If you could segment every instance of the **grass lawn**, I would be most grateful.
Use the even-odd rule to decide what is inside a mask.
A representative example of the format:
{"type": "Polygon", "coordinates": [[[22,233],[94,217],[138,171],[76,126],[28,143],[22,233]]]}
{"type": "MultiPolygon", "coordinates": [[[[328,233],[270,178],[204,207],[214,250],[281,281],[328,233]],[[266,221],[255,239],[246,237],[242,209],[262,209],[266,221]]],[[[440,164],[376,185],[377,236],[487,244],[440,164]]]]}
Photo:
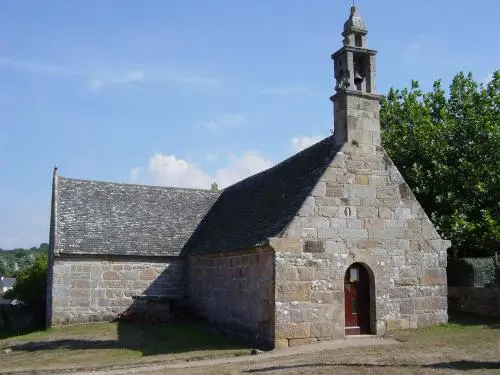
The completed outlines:
{"type": "MultiPolygon", "coordinates": [[[[259,355],[250,357],[240,357],[237,362],[223,364],[214,362],[196,368],[195,362],[186,362],[202,358],[224,356],[241,356],[248,353],[248,348],[220,338],[199,324],[151,325],[107,323],[95,323],[74,325],[12,337],[0,337],[0,373],[16,371],[27,371],[43,373],[48,369],[81,369],[86,373],[88,369],[103,367],[146,364],[153,365],[136,368],[138,374],[198,375],[239,374],[285,374],[304,375],[308,374],[377,375],[416,374],[422,375],[441,374],[500,374],[500,319],[478,321],[478,318],[461,318],[448,324],[424,329],[395,332],[389,336],[397,340],[398,344],[366,347],[349,347],[333,350],[306,350],[301,354],[287,355],[283,351],[274,356],[259,355]],[[172,360],[184,360],[185,368],[160,368],[172,360]]],[[[126,369],[105,370],[105,374],[126,374],[126,369]]]]}
{"type": "Polygon", "coordinates": [[[284,356],[266,360],[258,359],[237,363],[211,366],[207,368],[166,369],[155,372],[144,371],[140,374],[199,375],[228,375],[243,374],[266,375],[305,375],[309,374],[328,375],[332,374],[353,375],[397,375],[404,374],[433,375],[470,374],[479,375],[500,374],[500,319],[481,319],[461,316],[458,320],[454,317],[449,324],[423,329],[395,332],[389,336],[398,340],[399,344],[386,346],[354,347],[306,353],[292,356],[284,356]]]}
{"type": "Polygon", "coordinates": [[[71,325],[15,336],[0,332],[0,373],[15,371],[33,371],[52,368],[95,368],[120,364],[163,361],[178,359],[191,359],[221,356],[233,356],[248,354],[248,348],[217,336],[203,325],[196,323],[179,323],[168,325],[157,325],[122,323],[87,323],[71,325]]]}

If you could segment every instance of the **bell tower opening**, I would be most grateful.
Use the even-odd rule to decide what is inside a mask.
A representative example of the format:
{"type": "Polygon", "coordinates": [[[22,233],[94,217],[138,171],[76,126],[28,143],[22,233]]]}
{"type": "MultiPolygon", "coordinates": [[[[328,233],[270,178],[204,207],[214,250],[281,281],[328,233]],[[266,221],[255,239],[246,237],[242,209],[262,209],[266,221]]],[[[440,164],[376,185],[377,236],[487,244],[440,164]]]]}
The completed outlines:
{"type": "Polygon", "coordinates": [[[342,34],[343,38],[343,46],[330,56],[334,62],[334,75],[336,83],[335,88],[336,93],[330,98],[334,103],[334,135],[336,144],[341,145],[347,142],[357,145],[364,144],[374,146],[380,145],[380,136],[379,111],[380,96],[375,93],[375,58],[377,51],[367,48],[367,36],[368,32],[365,22],[359,13],[357,7],[353,6],[351,9],[349,19],[345,22],[342,34]],[[360,110],[367,111],[363,115],[359,113],[360,110]]]}
{"type": "Polygon", "coordinates": [[[358,34],[356,35],[355,36],[355,46],[357,47],[361,47],[362,45],[362,36],[358,34]]]}

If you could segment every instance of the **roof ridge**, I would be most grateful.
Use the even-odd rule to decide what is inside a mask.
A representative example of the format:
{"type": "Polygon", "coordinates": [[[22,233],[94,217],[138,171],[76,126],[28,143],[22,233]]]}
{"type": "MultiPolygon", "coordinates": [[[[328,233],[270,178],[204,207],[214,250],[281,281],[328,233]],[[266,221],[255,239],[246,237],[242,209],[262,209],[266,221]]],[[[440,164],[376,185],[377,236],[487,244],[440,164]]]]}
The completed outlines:
{"type": "Polygon", "coordinates": [[[249,176],[244,179],[237,182],[225,188],[224,190],[238,187],[236,186],[244,183],[244,182],[265,174],[277,169],[281,168],[282,166],[291,162],[295,159],[299,158],[311,151],[311,149],[317,147],[321,144],[328,141],[328,140],[333,139],[333,135],[331,135],[326,137],[304,149],[292,155],[278,163],[262,171],[249,176]]]}
{"type": "Polygon", "coordinates": [[[283,232],[291,221],[295,217],[323,174],[342,147],[341,145],[336,145],[334,136],[330,136],[291,156],[274,166],[232,185],[224,190],[199,224],[180,254],[185,255],[206,253],[253,247],[283,232]]]}
{"type": "Polygon", "coordinates": [[[131,186],[149,188],[155,188],[165,190],[171,189],[174,190],[181,190],[196,191],[214,193],[220,193],[221,190],[215,191],[211,190],[210,188],[206,189],[198,188],[180,187],[174,186],[152,185],[144,184],[136,184],[124,182],[108,181],[88,179],[82,179],[60,176],[62,175],[58,175],[57,177],[64,180],[68,180],[78,182],[86,182],[91,183],[112,185],[125,186],[131,186]]]}

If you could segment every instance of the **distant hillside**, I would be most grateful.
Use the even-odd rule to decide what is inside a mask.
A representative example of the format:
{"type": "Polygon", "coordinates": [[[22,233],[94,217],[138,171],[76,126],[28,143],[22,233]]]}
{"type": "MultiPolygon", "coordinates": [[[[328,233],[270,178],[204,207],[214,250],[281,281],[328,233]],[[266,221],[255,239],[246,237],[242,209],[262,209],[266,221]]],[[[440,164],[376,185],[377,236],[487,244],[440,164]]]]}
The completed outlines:
{"type": "Polygon", "coordinates": [[[49,246],[47,243],[43,243],[38,247],[33,247],[29,249],[18,248],[11,250],[5,250],[0,248],[0,275],[7,277],[14,277],[17,270],[27,267],[31,266],[35,258],[43,254],[48,254],[48,250],[49,246]]]}

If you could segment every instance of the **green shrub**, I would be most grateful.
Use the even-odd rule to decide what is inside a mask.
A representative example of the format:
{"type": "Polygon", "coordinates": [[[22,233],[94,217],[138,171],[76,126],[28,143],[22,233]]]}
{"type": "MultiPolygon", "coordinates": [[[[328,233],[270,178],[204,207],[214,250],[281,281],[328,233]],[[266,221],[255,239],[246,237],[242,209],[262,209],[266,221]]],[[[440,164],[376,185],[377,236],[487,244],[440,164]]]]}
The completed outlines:
{"type": "Polygon", "coordinates": [[[17,299],[25,303],[28,308],[32,311],[37,325],[43,326],[45,321],[46,288],[47,282],[48,260],[47,255],[43,255],[36,258],[35,262],[30,267],[22,269],[17,272],[16,279],[13,289],[8,292],[8,299],[17,299]]]}
{"type": "Polygon", "coordinates": [[[499,281],[498,275],[499,269],[493,256],[486,258],[464,258],[456,260],[450,260],[447,267],[448,283],[449,286],[469,286],[482,287],[486,286],[497,285],[499,281]]]}

